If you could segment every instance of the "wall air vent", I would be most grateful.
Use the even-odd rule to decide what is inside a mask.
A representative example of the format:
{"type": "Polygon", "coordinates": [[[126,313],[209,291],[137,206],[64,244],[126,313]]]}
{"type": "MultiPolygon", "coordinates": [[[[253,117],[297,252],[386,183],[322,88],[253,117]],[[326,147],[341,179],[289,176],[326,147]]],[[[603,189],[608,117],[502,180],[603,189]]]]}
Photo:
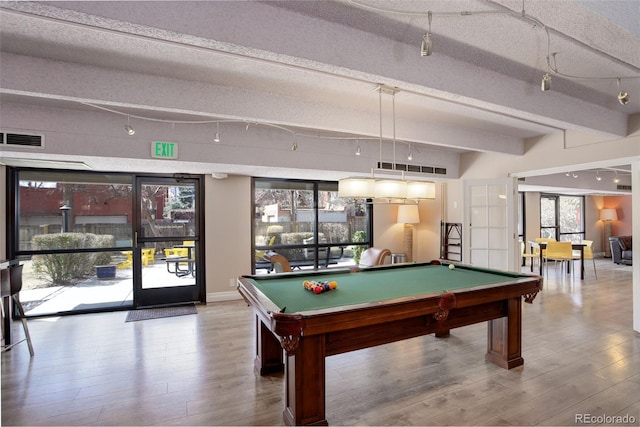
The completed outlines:
{"type": "Polygon", "coordinates": [[[7,146],[16,146],[36,148],[44,148],[44,135],[32,135],[19,133],[9,132],[0,132],[1,140],[1,144],[7,146]]]}
{"type": "Polygon", "coordinates": [[[378,162],[378,169],[385,170],[393,170],[411,172],[429,174],[444,175],[448,174],[446,168],[437,167],[420,165],[414,165],[398,163],[384,162],[378,162]]]}
{"type": "Polygon", "coordinates": [[[626,191],[632,191],[632,186],[630,185],[626,185],[618,184],[617,186],[617,190],[626,191]]]}

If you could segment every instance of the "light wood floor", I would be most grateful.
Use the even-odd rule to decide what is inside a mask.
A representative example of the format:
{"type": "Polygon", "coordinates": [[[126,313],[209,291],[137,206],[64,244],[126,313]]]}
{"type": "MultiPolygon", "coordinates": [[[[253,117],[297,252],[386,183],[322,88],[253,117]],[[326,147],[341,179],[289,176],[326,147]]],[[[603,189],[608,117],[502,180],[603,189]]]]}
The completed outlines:
{"type": "MultiPolygon", "coordinates": [[[[523,346],[524,366],[507,371],[485,362],[486,324],[455,329],[447,340],[427,336],[331,357],[327,361],[327,419],[332,425],[576,425],[576,414],[633,416],[637,427],[640,421],[640,335],[632,331],[631,267],[614,266],[609,259],[598,261],[598,281],[593,276],[592,264],[588,264],[586,281],[563,277],[551,269],[545,288],[532,305],[523,305],[523,346]]],[[[254,336],[251,310],[241,301],[198,306],[198,315],[125,323],[126,312],[35,319],[28,321],[37,355],[31,360],[24,344],[2,355],[2,425],[281,425],[284,393],[282,376],[260,377],[253,370],[254,336]]],[[[15,323],[16,335],[22,333],[15,323]]]]}

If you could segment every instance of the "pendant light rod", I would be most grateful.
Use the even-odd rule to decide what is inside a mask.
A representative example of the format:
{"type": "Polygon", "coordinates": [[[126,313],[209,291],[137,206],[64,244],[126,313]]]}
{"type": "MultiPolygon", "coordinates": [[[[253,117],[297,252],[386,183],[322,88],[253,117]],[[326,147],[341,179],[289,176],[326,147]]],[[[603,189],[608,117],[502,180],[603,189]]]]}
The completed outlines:
{"type": "Polygon", "coordinates": [[[396,130],[395,109],[395,92],[396,94],[395,90],[392,95],[392,115],[393,137],[393,167],[395,170],[396,166],[396,130]]]}

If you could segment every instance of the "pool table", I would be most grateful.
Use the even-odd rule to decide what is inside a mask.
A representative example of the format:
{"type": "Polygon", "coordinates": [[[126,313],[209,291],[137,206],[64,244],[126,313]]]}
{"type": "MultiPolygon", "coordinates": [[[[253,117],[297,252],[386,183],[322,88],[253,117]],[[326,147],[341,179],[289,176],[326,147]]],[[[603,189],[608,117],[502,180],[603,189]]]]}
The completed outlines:
{"type": "Polygon", "coordinates": [[[285,371],[286,403],[284,418],[286,425],[328,425],[325,414],[325,357],[333,355],[433,333],[438,337],[446,337],[453,328],[488,321],[488,348],[484,359],[508,370],[524,363],[521,353],[521,298],[530,304],[542,288],[542,278],[536,275],[525,275],[456,264],[452,270],[447,262],[434,261],[420,264],[400,264],[362,269],[329,269],[319,271],[256,276],[243,276],[238,279],[238,290],[256,315],[256,349],[255,366],[261,376],[285,371]],[[336,289],[316,294],[302,286],[305,280],[338,282],[336,289]]]}

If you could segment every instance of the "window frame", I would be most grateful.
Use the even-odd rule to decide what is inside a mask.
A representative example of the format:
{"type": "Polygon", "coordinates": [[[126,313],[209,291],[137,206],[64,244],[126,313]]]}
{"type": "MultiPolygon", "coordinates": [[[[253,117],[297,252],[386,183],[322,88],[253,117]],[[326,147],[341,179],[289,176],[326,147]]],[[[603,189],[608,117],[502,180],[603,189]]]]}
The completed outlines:
{"type": "Polygon", "coordinates": [[[542,193],[540,196],[540,217],[539,221],[540,229],[540,236],[544,235],[543,230],[553,229],[553,235],[552,237],[559,241],[574,241],[571,239],[567,239],[567,236],[580,236],[580,241],[586,238],[585,237],[585,197],[580,195],[571,195],[552,193],[542,193]],[[562,203],[561,202],[561,197],[567,197],[580,199],[580,215],[582,219],[580,223],[581,227],[581,231],[576,231],[566,232],[561,229],[561,223],[560,219],[562,215],[561,210],[562,203]],[[543,226],[542,221],[542,199],[549,199],[554,200],[555,206],[555,211],[554,226],[543,226]]]}
{"type": "MultiPolygon", "coordinates": [[[[362,246],[366,248],[371,247],[373,240],[373,209],[369,199],[366,205],[367,227],[367,237],[363,242],[350,240],[337,243],[321,243],[319,237],[320,222],[319,207],[319,192],[324,191],[338,191],[338,181],[309,180],[276,178],[253,177],[251,183],[251,250],[250,254],[252,261],[252,274],[256,274],[256,270],[255,255],[256,251],[262,251],[270,249],[304,249],[312,251],[318,255],[322,249],[331,252],[331,248],[343,248],[347,246],[362,246]],[[313,242],[312,244],[282,245],[274,245],[264,246],[256,245],[256,240],[255,213],[257,211],[256,198],[256,183],[267,182],[276,184],[281,183],[292,183],[312,186],[313,196],[313,242]],[[335,190],[329,190],[319,187],[326,187],[328,186],[335,186],[335,190]]],[[[316,270],[325,266],[322,262],[322,257],[315,256],[314,260],[313,269],[316,270]]]]}

